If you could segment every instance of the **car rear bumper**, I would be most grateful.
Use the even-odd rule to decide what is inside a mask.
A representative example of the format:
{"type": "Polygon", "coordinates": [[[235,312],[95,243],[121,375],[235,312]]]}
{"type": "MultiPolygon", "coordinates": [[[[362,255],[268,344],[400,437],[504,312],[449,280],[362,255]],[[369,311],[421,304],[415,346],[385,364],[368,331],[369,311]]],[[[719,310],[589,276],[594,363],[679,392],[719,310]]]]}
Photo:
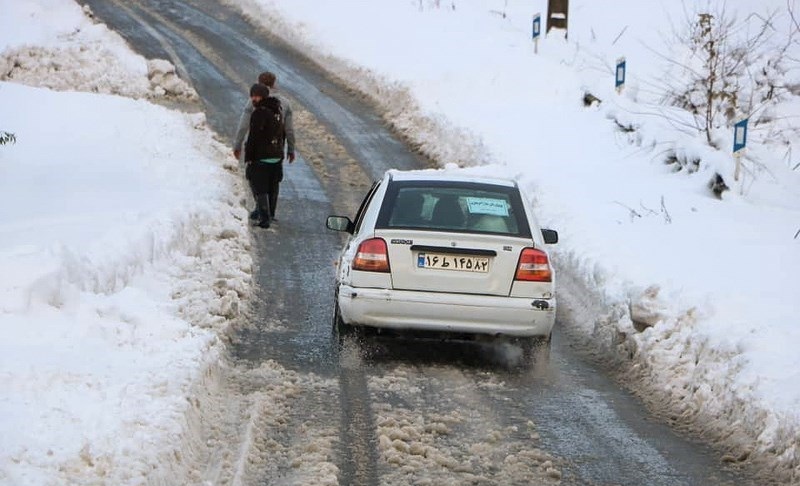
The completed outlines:
{"type": "Polygon", "coordinates": [[[356,288],[343,285],[339,288],[338,299],[342,319],[348,324],[382,328],[484,334],[499,334],[517,336],[549,336],[555,321],[555,299],[542,299],[392,290],[367,288],[356,288]]]}

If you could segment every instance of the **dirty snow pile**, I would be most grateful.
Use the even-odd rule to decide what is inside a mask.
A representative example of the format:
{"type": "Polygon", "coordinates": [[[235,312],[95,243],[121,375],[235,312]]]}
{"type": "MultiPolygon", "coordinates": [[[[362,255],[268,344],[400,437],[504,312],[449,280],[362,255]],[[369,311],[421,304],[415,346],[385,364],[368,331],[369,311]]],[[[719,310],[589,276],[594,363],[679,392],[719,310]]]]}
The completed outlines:
{"type": "MultiPolygon", "coordinates": [[[[419,381],[409,367],[401,364],[386,375],[369,378],[369,387],[374,407],[379,452],[383,461],[392,466],[394,471],[384,476],[388,484],[426,484],[447,485],[476,484],[557,484],[561,479],[560,465],[556,459],[540,449],[531,446],[531,441],[539,438],[535,424],[529,419],[524,427],[493,422],[489,407],[463,388],[464,378],[460,371],[451,368],[441,370],[419,381]],[[424,406],[433,390],[438,390],[437,403],[442,406],[433,412],[424,406]],[[420,470],[425,472],[425,478],[419,478],[420,470]]],[[[489,376],[479,386],[489,388],[498,384],[489,376]]]]}
{"type": "Polygon", "coordinates": [[[119,37],[90,19],[73,0],[4,2],[0,19],[0,63],[3,67],[0,88],[0,132],[13,133],[17,141],[0,146],[0,416],[0,484],[19,485],[82,484],[141,484],[147,479],[164,483],[187,474],[190,456],[180,448],[189,429],[186,418],[194,402],[188,400],[218,362],[223,334],[237,316],[251,281],[246,212],[238,202],[242,184],[226,148],[214,141],[202,114],[187,114],[110,93],[153,99],[168,94],[189,100],[188,87],[155,73],[175,72],[165,61],[151,64],[149,80],[147,62],[127,49],[119,37]]]}
{"type": "Polygon", "coordinates": [[[484,172],[512,174],[536,196],[533,202],[545,225],[560,231],[561,243],[554,248],[563,326],[629,372],[629,383],[667,412],[728,448],[730,460],[758,460],[784,479],[800,482],[800,320],[797,313],[800,282],[793,273],[800,265],[800,3],[795,0],[682,2],[622,0],[610,5],[589,0],[570,1],[568,40],[561,29],[552,30],[535,45],[531,38],[532,18],[539,11],[545,31],[547,2],[523,0],[403,0],[319,2],[315,0],[227,0],[306,53],[376,102],[390,122],[419,148],[443,163],[487,166],[484,172]],[[710,127],[706,131],[702,76],[710,45],[704,35],[727,39],[720,54],[733,70],[717,78],[710,127]],[[733,123],[749,114],[748,146],[737,174],[733,156],[733,123]],[[617,61],[625,57],[626,83],[618,93],[614,84],[617,61]]]}
{"type": "Polygon", "coordinates": [[[28,85],[46,87],[58,90],[71,90],[115,94],[136,98],[194,100],[198,98],[193,89],[177,75],[175,66],[164,60],[156,59],[148,60],[132,53],[123,39],[102,24],[94,22],[91,10],[60,0],[38,0],[34,2],[7,2],[3,7],[3,15],[0,19],[0,52],[0,81],[11,81],[28,85]]]}
{"type": "Polygon", "coordinates": [[[296,420],[296,411],[307,411],[310,405],[304,401],[320,398],[327,404],[338,391],[338,382],[312,374],[301,374],[285,368],[273,360],[268,360],[253,368],[236,370],[227,380],[231,389],[219,396],[229,399],[233,395],[241,395],[243,400],[227,400],[217,406],[229,412],[237,404],[243,410],[227,423],[244,424],[230,432],[234,436],[222,443],[215,444],[215,452],[218,456],[226,443],[236,445],[237,449],[223,454],[235,460],[230,469],[208,484],[261,484],[267,478],[281,478],[282,484],[337,486],[339,470],[334,462],[339,438],[339,431],[334,421],[324,420],[322,424],[306,420],[296,420]]]}

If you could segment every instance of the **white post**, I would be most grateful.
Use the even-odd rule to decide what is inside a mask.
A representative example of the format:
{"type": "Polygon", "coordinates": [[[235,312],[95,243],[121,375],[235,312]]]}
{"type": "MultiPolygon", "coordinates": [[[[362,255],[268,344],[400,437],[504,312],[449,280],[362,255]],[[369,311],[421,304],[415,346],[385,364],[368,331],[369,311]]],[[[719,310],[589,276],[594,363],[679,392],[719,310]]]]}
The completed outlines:
{"type": "Polygon", "coordinates": [[[615,86],[617,94],[621,94],[623,90],[625,84],[626,74],[626,69],[627,69],[625,57],[620,57],[617,61],[615,69],[615,86]]]}
{"type": "MultiPolygon", "coordinates": [[[[747,140],[747,130],[748,118],[745,118],[734,124],[734,141],[733,150],[735,162],[734,180],[738,182],[740,178],[742,161],[741,163],[741,158],[746,148],[747,140]]],[[[742,187],[743,192],[743,184],[742,187]]]]}

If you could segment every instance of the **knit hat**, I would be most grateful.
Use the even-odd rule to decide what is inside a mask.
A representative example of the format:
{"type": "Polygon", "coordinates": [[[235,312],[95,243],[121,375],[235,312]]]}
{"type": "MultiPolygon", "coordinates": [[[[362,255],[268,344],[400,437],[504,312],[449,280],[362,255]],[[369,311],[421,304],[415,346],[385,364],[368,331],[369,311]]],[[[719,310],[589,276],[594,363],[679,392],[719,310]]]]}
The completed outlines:
{"type": "Polygon", "coordinates": [[[263,98],[268,98],[270,92],[268,87],[262,84],[253,84],[250,89],[250,96],[259,96],[263,98]]]}

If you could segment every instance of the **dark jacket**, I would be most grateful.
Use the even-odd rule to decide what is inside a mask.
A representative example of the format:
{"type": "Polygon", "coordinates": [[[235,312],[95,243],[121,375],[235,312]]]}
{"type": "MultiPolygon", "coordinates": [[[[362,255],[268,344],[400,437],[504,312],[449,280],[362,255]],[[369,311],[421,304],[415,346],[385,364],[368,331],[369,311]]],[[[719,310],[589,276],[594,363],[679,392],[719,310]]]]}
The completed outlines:
{"type": "MultiPolygon", "coordinates": [[[[271,91],[271,95],[280,101],[284,117],[284,124],[286,136],[287,154],[295,154],[295,136],[293,124],[293,111],[291,105],[286,98],[271,91]]],[[[248,132],[251,116],[254,109],[252,102],[248,99],[242,110],[239,122],[233,143],[233,150],[241,150],[248,132]]]]}
{"type": "Polygon", "coordinates": [[[249,162],[258,161],[264,159],[283,159],[286,134],[284,120],[284,116],[280,101],[273,97],[263,99],[256,104],[250,118],[250,123],[247,141],[245,145],[245,160],[249,162]]]}

